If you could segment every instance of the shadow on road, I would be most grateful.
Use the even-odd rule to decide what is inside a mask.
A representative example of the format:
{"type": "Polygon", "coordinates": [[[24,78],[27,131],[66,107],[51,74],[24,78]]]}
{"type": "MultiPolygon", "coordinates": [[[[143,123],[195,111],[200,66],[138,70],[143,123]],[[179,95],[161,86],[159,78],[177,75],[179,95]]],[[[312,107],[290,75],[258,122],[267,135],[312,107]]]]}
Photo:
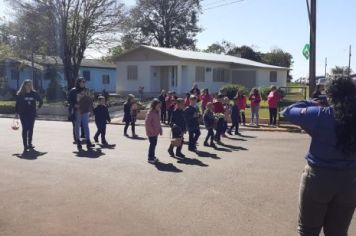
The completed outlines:
{"type": "Polygon", "coordinates": [[[36,150],[33,149],[27,152],[24,152],[20,154],[14,154],[12,155],[21,159],[30,160],[36,160],[38,157],[43,156],[47,154],[47,152],[40,152],[36,150]]]}
{"type": "MultiPolygon", "coordinates": [[[[231,145],[222,143],[217,143],[220,145],[227,148],[234,150],[234,151],[241,150],[245,151],[249,149],[243,148],[245,147],[231,145]]],[[[218,150],[217,148],[216,150],[218,150]]]]}
{"type": "MultiPolygon", "coordinates": [[[[228,152],[232,152],[232,150],[226,148],[218,147],[218,146],[213,149],[217,151],[228,152]]],[[[218,145],[224,146],[224,144],[220,142],[217,142],[218,145]]]]}
{"type": "Polygon", "coordinates": [[[230,137],[228,135],[227,139],[237,141],[246,141],[248,140],[240,138],[230,137]]]}
{"type": "Polygon", "coordinates": [[[244,135],[240,134],[242,135],[239,135],[240,137],[245,138],[258,138],[256,136],[252,136],[244,135]]]}
{"type": "Polygon", "coordinates": [[[163,163],[159,161],[160,162],[155,163],[154,165],[157,169],[158,170],[163,172],[167,172],[178,173],[183,172],[183,171],[179,169],[171,163],[163,163]]]}
{"type": "Polygon", "coordinates": [[[216,155],[218,154],[215,154],[203,151],[196,151],[196,154],[200,157],[207,158],[218,159],[222,159],[216,155]]]}
{"type": "Polygon", "coordinates": [[[78,157],[92,158],[95,159],[100,157],[106,154],[102,152],[101,149],[97,148],[99,149],[95,149],[83,150],[72,152],[78,157]]]}
{"type": "Polygon", "coordinates": [[[128,138],[134,140],[143,141],[148,139],[143,137],[137,136],[136,137],[130,136],[125,136],[128,138]]]}
{"type": "Polygon", "coordinates": [[[193,165],[202,167],[206,167],[210,166],[197,159],[185,158],[179,158],[175,157],[176,160],[177,158],[177,163],[182,164],[189,165],[193,165]]]}
{"type": "Polygon", "coordinates": [[[107,144],[109,145],[98,144],[99,147],[100,145],[100,149],[115,149],[116,145],[117,144],[107,144]]]}

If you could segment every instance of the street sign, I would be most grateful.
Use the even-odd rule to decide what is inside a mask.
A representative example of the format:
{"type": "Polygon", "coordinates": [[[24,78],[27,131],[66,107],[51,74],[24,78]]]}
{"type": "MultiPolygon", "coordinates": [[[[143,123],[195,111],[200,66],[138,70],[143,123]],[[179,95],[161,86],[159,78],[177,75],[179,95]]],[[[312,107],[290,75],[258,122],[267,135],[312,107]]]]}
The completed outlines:
{"type": "Polygon", "coordinates": [[[310,44],[305,44],[305,45],[302,52],[303,56],[308,60],[310,55],[310,44]]]}

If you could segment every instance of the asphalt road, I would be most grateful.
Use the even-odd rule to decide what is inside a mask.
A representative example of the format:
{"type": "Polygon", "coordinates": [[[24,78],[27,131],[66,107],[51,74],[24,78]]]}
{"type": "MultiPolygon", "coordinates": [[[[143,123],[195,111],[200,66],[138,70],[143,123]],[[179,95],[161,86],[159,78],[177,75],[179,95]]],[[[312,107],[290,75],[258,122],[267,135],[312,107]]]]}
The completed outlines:
{"type": "MultiPolygon", "coordinates": [[[[234,139],[224,139],[225,146],[220,146],[220,151],[203,147],[201,141],[198,155],[182,149],[189,159],[183,161],[170,158],[166,152],[169,142],[169,130],[165,129],[157,148],[157,155],[162,162],[156,166],[148,164],[146,160],[148,144],[148,140],[134,140],[123,137],[123,126],[108,126],[108,141],[118,146],[111,149],[95,149],[91,152],[77,152],[72,142],[71,124],[63,122],[37,121],[35,129],[34,144],[38,153],[22,156],[20,131],[10,130],[11,119],[0,119],[0,236],[62,236],[73,235],[77,236],[158,235],[205,235],[284,236],[296,235],[299,179],[305,163],[303,157],[308,147],[309,137],[304,134],[265,132],[244,132],[245,137],[234,137],[234,139]]],[[[350,231],[350,235],[356,235],[356,222],[354,219],[350,231]]],[[[144,138],[144,127],[137,127],[137,133],[144,138]]],[[[95,126],[91,123],[91,132],[95,126]]]]}

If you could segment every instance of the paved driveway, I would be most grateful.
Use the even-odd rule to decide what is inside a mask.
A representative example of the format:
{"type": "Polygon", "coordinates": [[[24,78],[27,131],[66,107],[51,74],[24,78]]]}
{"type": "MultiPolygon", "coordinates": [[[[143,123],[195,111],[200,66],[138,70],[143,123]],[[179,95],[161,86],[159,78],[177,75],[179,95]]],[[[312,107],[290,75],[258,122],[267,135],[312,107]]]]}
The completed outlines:
{"type": "MultiPolygon", "coordinates": [[[[21,146],[20,131],[10,130],[11,119],[0,119],[0,236],[20,235],[25,236],[56,236],[73,235],[77,236],[157,235],[200,235],[287,236],[296,235],[297,204],[299,181],[304,164],[303,156],[308,146],[309,138],[303,134],[260,132],[245,132],[246,137],[223,140],[227,144],[216,151],[200,146],[198,155],[184,151],[189,158],[183,161],[168,157],[166,152],[169,142],[169,130],[164,130],[165,134],[159,140],[157,155],[162,163],[156,166],[146,163],[148,141],[123,138],[123,126],[108,126],[108,140],[118,146],[112,149],[96,149],[92,152],[78,153],[72,143],[70,123],[42,121],[36,122],[34,143],[38,152],[31,160],[21,156],[21,146]]],[[[356,220],[350,228],[350,235],[356,235],[356,220]]],[[[137,133],[143,136],[144,128],[139,126],[137,133]]]]}

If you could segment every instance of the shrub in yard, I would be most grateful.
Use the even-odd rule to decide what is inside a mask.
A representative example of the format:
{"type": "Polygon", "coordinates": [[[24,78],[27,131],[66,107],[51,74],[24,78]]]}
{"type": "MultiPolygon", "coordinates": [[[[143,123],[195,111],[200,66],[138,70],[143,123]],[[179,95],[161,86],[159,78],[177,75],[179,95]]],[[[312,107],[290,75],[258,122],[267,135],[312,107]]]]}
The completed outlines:
{"type": "Polygon", "coordinates": [[[269,94],[271,90],[271,88],[269,87],[263,87],[259,88],[259,89],[262,100],[266,101],[269,94]]]}
{"type": "Polygon", "coordinates": [[[227,97],[229,97],[229,99],[233,99],[236,96],[237,92],[238,91],[244,95],[248,95],[249,93],[247,89],[243,86],[238,84],[227,84],[222,87],[221,87],[220,91],[224,91],[225,92],[227,97]]]}
{"type": "Polygon", "coordinates": [[[0,105],[0,114],[14,114],[15,112],[15,106],[13,105],[0,105]]]}

